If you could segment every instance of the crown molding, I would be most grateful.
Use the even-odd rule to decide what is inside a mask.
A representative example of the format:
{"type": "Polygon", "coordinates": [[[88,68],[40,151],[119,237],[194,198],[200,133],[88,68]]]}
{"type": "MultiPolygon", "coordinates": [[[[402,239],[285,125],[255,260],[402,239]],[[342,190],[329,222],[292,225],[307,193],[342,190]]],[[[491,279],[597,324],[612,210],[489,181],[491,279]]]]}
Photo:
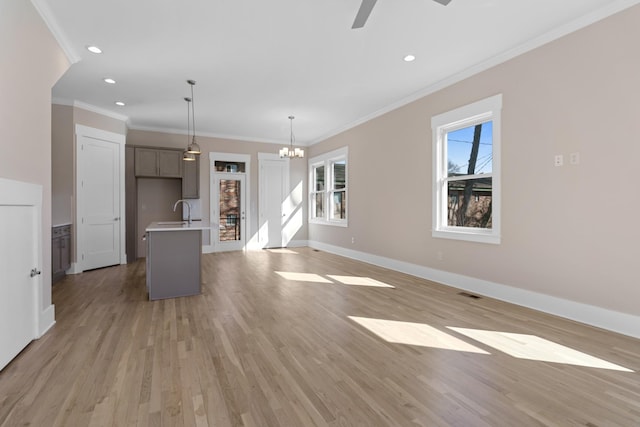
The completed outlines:
{"type": "MultiPolygon", "coordinates": [[[[236,141],[246,143],[261,143],[277,145],[289,145],[290,141],[275,140],[263,138],[245,136],[221,134],[217,133],[202,133],[198,132],[197,137],[204,137],[236,141]]],[[[162,133],[166,133],[182,135],[187,135],[186,131],[183,129],[174,129],[158,127],[141,126],[133,125],[133,124],[128,128],[131,130],[145,131],[162,133]]],[[[308,147],[309,144],[298,142],[296,142],[295,146],[308,147]]]]}
{"type": "Polygon", "coordinates": [[[74,101],[72,106],[79,108],[105,116],[124,122],[128,124],[129,122],[129,118],[128,116],[113,112],[109,110],[98,107],[79,101],[74,101]]]}
{"type": "Polygon", "coordinates": [[[81,58],[69,42],[64,32],[58,23],[45,0],[31,0],[32,4],[45,23],[64,53],[68,61],[72,64],[79,62],[81,58]]]}
{"type": "Polygon", "coordinates": [[[581,29],[640,3],[640,0],[617,0],[608,5],[574,20],[495,56],[463,70],[395,102],[345,125],[335,129],[324,135],[309,142],[309,146],[314,145],[385,114],[459,82],[544,45],[581,29]]]}
{"type": "Polygon", "coordinates": [[[70,106],[88,111],[108,117],[117,120],[121,121],[126,123],[128,127],[130,121],[128,116],[112,112],[112,111],[91,105],[80,101],[74,100],[70,100],[59,98],[52,98],[52,104],[70,106]]]}

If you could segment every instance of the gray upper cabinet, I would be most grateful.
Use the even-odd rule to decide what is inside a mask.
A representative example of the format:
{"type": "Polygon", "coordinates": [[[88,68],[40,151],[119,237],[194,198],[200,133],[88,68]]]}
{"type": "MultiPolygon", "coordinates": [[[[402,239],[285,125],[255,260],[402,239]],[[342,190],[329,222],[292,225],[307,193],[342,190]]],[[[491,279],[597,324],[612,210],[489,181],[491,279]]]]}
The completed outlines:
{"type": "Polygon", "coordinates": [[[187,199],[195,199],[199,198],[199,172],[200,156],[196,154],[196,161],[183,161],[182,193],[182,198],[187,199]]]}
{"type": "Polygon", "coordinates": [[[182,152],[183,151],[136,147],[135,152],[135,177],[155,177],[178,178],[182,178],[182,169],[183,165],[182,152]]]}
{"type": "Polygon", "coordinates": [[[183,152],[179,151],[159,150],[159,175],[163,177],[171,177],[180,178],[182,177],[183,157],[183,152]]]}
{"type": "Polygon", "coordinates": [[[135,176],[158,176],[158,157],[157,150],[153,149],[139,148],[135,148],[135,176]]]}

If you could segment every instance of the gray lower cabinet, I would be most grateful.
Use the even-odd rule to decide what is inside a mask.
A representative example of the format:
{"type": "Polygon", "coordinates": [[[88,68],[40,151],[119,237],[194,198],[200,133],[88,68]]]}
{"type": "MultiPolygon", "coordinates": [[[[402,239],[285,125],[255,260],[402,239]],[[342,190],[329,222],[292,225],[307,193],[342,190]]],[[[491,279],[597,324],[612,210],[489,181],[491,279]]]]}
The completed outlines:
{"type": "Polygon", "coordinates": [[[135,177],[153,177],[176,178],[182,178],[183,156],[182,151],[150,148],[136,147],[135,152],[135,177]]]}
{"type": "Polygon", "coordinates": [[[147,231],[146,238],[147,249],[146,268],[146,283],[150,300],[187,296],[201,294],[201,262],[202,230],[181,230],[179,231],[147,231]]]}
{"type": "Polygon", "coordinates": [[[71,225],[64,225],[60,226],[52,227],[52,284],[65,276],[66,272],[71,266],[71,225]]]}

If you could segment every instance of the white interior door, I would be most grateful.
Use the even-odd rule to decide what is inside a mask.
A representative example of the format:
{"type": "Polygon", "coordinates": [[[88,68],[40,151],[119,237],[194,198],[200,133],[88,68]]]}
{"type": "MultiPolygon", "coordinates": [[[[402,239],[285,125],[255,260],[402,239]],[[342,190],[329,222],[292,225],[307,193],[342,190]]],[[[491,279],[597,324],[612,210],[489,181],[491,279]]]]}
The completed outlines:
{"type": "Polygon", "coordinates": [[[40,238],[39,234],[37,208],[33,206],[12,206],[2,205],[0,200],[0,369],[7,365],[14,357],[37,336],[37,307],[36,288],[39,284],[41,279],[40,273],[31,275],[32,268],[39,272],[38,259],[38,253],[40,249],[40,238]]]}
{"type": "Polygon", "coordinates": [[[226,251],[243,250],[246,245],[246,220],[247,214],[246,207],[247,191],[245,175],[241,173],[215,173],[213,182],[215,187],[214,193],[216,196],[212,204],[215,215],[213,222],[217,222],[218,226],[214,235],[215,240],[214,251],[226,251]]]}
{"type": "Polygon", "coordinates": [[[114,141],[108,134],[97,131],[96,135],[89,132],[78,133],[78,157],[77,155],[79,185],[78,192],[78,211],[79,249],[78,258],[83,270],[93,269],[118,264],[125,258],[123,252],[124,231],[123,210],[123,147],[121,141],[114,141]]]}
{"type": "Polygon", "coordinates": [[[277,248],[286,246],[283,230],[286,214],[284,207],[284,203],[288,195],[288,161],[277,156],[266,158],[266,156],[260,159],[259,192],[260,208],[259,240],[262,246],[268,248],[277,248]]]}

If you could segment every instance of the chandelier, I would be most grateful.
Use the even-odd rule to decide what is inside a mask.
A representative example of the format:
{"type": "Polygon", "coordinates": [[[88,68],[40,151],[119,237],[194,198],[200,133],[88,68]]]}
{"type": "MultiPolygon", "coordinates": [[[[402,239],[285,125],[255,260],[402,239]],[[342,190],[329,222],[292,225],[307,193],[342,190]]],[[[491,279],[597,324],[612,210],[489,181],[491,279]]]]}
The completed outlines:
{"type": "Polygon", "coordinates": [[[287,117],[290,121],[290,146],[281,148],[279,151],[280,158],[304,158],[304,150],[300,148],[294,148],[293,146],[295,139],[293,132],[292,122],[295,117],[292,115],[287,117]]]}

